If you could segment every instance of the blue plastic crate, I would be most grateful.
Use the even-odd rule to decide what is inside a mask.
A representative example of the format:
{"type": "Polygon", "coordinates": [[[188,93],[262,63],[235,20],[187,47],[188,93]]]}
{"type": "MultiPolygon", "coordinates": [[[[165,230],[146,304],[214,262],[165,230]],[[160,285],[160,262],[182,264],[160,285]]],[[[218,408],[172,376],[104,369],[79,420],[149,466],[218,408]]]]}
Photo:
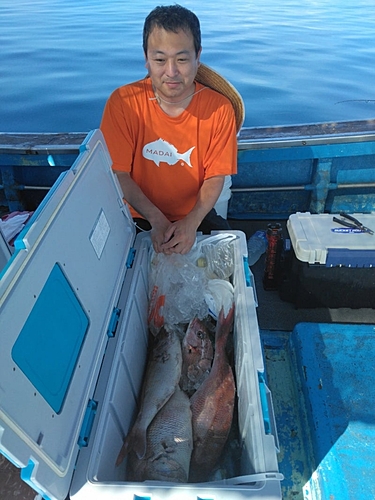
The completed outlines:
{"type": "Polygon", "coordinates": [[[306,403],[315,460],[315,471],[306,487],[306,498],[320,498],[324,500],[338,499],[343,500],[367,500],[375,497],[374,473],[375,469],[375,416],[374,412],[375,386],[372,382],[375,354],[375,325],[301,323],[295,327],[291,337],[291,341],[302,385],[302,389],[306,403]]]}

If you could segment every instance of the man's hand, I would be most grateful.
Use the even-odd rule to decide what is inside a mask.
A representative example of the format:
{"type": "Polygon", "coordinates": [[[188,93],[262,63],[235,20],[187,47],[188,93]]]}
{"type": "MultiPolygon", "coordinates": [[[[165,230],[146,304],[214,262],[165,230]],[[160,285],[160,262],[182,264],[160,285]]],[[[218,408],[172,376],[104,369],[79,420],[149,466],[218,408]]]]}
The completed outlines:
{"type": "Polygon", "coordinates": [[[184,218],[178,221],[171,223],[165,216],[145,195],[138,185],[134,182],[129,172],[116,172],[125,198],[128,203],[152,225],[151,238],[155,251],[158,253],[162,252],[166,254],[177,253],[185,254],[189,252],[195,242],[197,229],[206,215],[214,206],[221,192],[224,182],[224,176],[217,176],[205,180],[202,185],[198,194],[196,203],[190,213],[184,218]]]}
{"type": "Polygon", "coordinates": [[[124,199],[140,214],[147,220],[150,222],[152,228],[151,233],[151,239],[156,252],[162,252],[161,245],[165,243],[165,234],[171,223],[165,216],[145,195],[139,186],[134,181],[128,172],[117,171],[116,173],[118,178],[124,195],[124,199]]]}
{"type": "Polygon", "coordinates": [[[159,253],[163,252],[166,253],[163,247],[167,240],[168,229],[172,226],[170,222],[167,218],[161,219],[152,226],[151,233],[150,232],[151,239],[155,252],[159,253]]]}
{"type": "Polygon", "coordinates": [[[165,241],[160,247],[160,251],[166,254],[176,253],[185,254],[189,252],[195,242],[196,236],[197,226],[196,222],[192,221],[188,216],[183,219],[175,222],[171,224],[165,233],[165,241]]]}
{"type": "Polygon", "coordinates": [[[195,242],[197,229],[206,215],[214,206],[222,190],[224,182],[224,176],[217,176],[205,180],[202,185],[198,195],[196,204],[189,214],[185,218],[175,222],[170,225],[165,234],[164,244],[160,247],[162,252],[167,254],[174,253],[178,253],[185,254],[189,252],[195,242]]]}

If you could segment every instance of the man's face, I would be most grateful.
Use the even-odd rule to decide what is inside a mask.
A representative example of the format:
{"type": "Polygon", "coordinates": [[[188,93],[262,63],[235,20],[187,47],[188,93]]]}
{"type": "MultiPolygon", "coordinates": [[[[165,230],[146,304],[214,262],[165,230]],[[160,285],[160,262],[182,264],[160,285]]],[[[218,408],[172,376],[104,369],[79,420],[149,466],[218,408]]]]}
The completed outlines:
{"type": "Polygon", "coordinates": [[[146,65],[154,87],[159,96],[171,102],[178,102],[193,93],[195,88],[194,81],[198,69],[200,52],[196,56],[192,34],[181,30],[177,33],[166,31],[164,29],[155,27],[151,32],[148,39],[148,44],[146,58],[146,65]]]}

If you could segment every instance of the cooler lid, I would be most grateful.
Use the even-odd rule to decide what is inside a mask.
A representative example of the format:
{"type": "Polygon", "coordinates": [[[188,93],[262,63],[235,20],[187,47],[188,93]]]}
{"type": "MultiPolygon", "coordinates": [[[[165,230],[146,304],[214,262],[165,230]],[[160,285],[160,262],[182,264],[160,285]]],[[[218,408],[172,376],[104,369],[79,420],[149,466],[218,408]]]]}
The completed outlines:
{"type": "Polygon", "coordinates": [[[105,349],[114,328],[112,319],[118,317],[117,305],[127,266],[127,261],[135,236],[135,229],[128,211],[124,204],[118,182],[111,170],[111,161],[101,132],[97,130],[89,134],[80,148],[80,153],[71,168],[58,179],[16,242],[16,250],[0,275],[0,328],[2,345],[0,352],[0,451],[17,466],[22,468],[21,477],[45,498],[65,500],[68,492],[79,449],[86,445],[90,426],[98,404],[92,399],[105,349]]]}
{"type": "MultiPolygon", "coordinates": [[[[333,217],[341,218],[339,214],[321,214],[301,213],[297,212],[289,217],[287,227],[296,257],[301,261],[311,264],[322,264],[327,266],[370,267],[375,266],[375,236],[361,231],[343,226],[333,221],[333,217]]],[[[375,213],[369,214],[351,214],[367,227],[375,230],[375,213]]]]}

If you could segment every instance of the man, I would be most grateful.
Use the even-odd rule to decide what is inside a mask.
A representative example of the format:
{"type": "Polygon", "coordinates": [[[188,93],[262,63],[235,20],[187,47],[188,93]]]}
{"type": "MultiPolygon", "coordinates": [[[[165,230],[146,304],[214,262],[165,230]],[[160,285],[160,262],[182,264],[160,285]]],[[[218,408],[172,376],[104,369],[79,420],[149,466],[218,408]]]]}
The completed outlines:
{"type": "Polygon", "coordinates": [[[117,175],[127,203],[136,222],[148,221],[153,245],[156,252],[186,254],[195,242],[196,230],[229,229],[227,221],[217,215],[213,208],[222,190],[225,176],[236,173],[237,142],[236,137],[236,119],[232,104],[227,98],[198,82],[197,75],[200,66],[201,38],[199,21],[194,13],[178,5],[156,7],[145,20],[143,35],[143,46],[148,74],[146,78],[115,90],[108,100],[104,111],[101,126],[113,163],[113,170],[117,175]]]}

